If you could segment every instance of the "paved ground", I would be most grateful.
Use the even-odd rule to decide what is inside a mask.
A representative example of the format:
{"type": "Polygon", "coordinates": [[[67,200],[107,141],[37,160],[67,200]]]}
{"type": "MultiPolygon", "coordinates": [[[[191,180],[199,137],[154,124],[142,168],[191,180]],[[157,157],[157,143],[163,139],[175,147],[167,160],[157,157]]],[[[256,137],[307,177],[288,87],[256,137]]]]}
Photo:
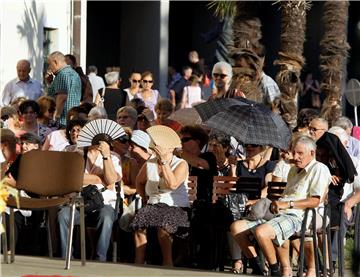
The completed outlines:
{"type": "MultiPolygon", "coordinates": [[[[136,266],[132,264],[123,264],[88,262],[85,267],[82,267],[79,261],[72,261],[70,270],[64,270],[64,261],[59,259],[51,259],[42,257],[22,256],[16,256],[15,263],[11,264],[1,264],[1,276],[6,277],[33,277],[37,276],[48,277],[94,277],[127,276],[174,276],[176,277],[185,276],[189,277],[194,276],[232,276],[227,272],[199,271],[179,268],[173,269],[166,269],[161,267],[147,266],[136,266]]],[[[351,272],[346,272],[345,277],[352,277],[351,272]]],[[[236,275],[239,276],[255,276],[253,275],[236,275]]]]}

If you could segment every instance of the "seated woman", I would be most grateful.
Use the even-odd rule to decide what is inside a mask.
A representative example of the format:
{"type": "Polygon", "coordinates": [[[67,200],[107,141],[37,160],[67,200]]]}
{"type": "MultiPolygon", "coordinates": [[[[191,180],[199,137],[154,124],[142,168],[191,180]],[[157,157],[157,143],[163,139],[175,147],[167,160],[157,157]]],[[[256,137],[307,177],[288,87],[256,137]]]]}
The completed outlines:
{"type": "Polygon", "coordinates": [[[163,266],[173,266],[172,253],[172,236],[184,236],[183,229],[189,227],[188,216],[185,210],[189,205],[187,190],[187,183],[189,172],[187,163],[173,154],[174,149],[181,146],[181,141],[177,134],[171,129],[165,126],[152,126],[147,131],[152,140],[152,149],[155,155],[147,161],[141,168],[136,181],[136,187],[138,192],[146,205],[138,211],[131,225],[135,232],[135,263],[144,263],[147,240],[146,232],[149,227],[157,228],[159,242],[163,258],[163,266]]]}
{"type": "Polygon", "coordinates": [[[168,118],[173,113],[174,109],[174,107],[170,100],[166,99],[160,99],[155,106],[155,110],[157,117],[156,122],[155,120],[155,125],[163,125],[167,126],[171,128],[176,132],[179,132],[182,127],[182,125],[177,121],[168,118]]]}
{"type": "Polygon", "coordinates": [[[262,188],[261,197],[266,197],[267,191],[267,183],[272,180],[272,173],[275,167],[276,163],[272,161],[267,160],[265,156],[266,147],[264,146],[252,144],[244,144],[246,155],[246,159],[242,160],[237,163],[236,176],[239,177],[248,177],[261,178],[262,182],[262,188]]]}

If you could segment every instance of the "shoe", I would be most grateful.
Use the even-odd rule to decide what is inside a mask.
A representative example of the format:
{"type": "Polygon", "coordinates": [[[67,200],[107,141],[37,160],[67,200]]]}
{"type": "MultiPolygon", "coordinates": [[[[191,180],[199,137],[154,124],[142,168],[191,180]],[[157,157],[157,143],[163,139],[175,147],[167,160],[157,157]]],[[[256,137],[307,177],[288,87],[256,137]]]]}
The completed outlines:
{"type": "Polygon", "coordinates": [[[231,272],[235,274],[241,274],[243,269],[243,264],[241,260],[236,260],[235,262],[234,260],[233,266],[230,271],[231,272]]]}

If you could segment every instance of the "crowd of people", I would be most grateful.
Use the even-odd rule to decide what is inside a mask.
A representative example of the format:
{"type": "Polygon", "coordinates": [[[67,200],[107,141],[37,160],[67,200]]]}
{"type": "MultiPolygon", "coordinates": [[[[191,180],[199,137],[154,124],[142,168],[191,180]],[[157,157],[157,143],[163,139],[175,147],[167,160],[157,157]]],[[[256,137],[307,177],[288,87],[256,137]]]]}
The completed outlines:
{"type": "MultiPolygon", "coordinates": [[[[338,226],[346,230],[353,219],[354,206],[360,201],[360,180],[357,174],[360,169],[360,141],[351,135],[353,126],[349,118],[341,117],[330,123],[321,117],[318,109],[306,108],[299,111],[297,123],[288,149],[277,149],[264,145],[238,143],[235,138],[204,125],[187,125],[171,117],[177,110],[193,108],[197,103],[228,97],[246,97],[240,87],[229,93],[233,74],[231,65],[225,62],[218,62],[212,68],[210,86],[214,87],[210,99],[204,99],[204,83],[209,77],[203,70],[196,50],[189,53],[190,64],[183,67],[182,76],[171,67],[167,94],[154,89],[154,75],[149,71],[141,72],[133,71],[129,78],[130,87],[122,89],[119,72],[112,71],[105,74],[106,85],[94,66],[89,66],[87,77],[77,64],[74,56],[55,52],[48,56],[49,71],[46,76],[46,89],[37,81],[30,78],[30,63],[25,60],[19,61],[16,68],[19,77],[6,85],[2,95],[1,120],[2,179],[16,187],[16,166],[21,155],[29,151],[80,151],[77,142],[79,134],[87,122],[98,119],[110,119],[124,127],[126,135],[112,141],[101,141],[81,153],[87,157],[83,183],[85,187],[91,184],[100,188],[104,199],[104,207],[86,214],[86,225],[97,228],[97,241],[94,259],[104,262],[109,260],[109,250],[113,225],[121,221],[121,214],[114,213],[119,190],[124,205],[128,207],[138,198],[142,198],[142,206],[124,229],[132,234],[135,252],[129,259],[141,265],[149,261],[146,250],[149,231],[155,229],[162,256],[162,265],[167,266],[181,265],[214,270],[214,264],[210,260],[214,242],[212,234],[216,219],[213,202],[213,176],[225,176],[259,178],[261,185],[260,199],[267,198],[268,182],[287,182],[282,198],[271,203],[269,208],[274,217],[268,220],[261,218],[252,221],[245,217],[234,220],[224,227],[227,231],[233,273],[240,273],[244,265],[242,261],[246,256],[254,275],[270,271],[271,276],[292,276],[293,266],[289,254],[289,238],[300,231],[305,208],[317,208],[320,220],[324,204],[329,203],[331,210],[330,226],[338,226]],[[191,243],[191,261],[184,265],[179,257],[173,257],[173,242],[178,238],[191,243]],[[188,196],[188,176],[197,176],[197,197],[191,208],[188,196]],[[341,227],[339,218],[343,211],[346,219],[341,227]],[[260,250],[267,261],[263,264],[259,257],[260,250]]],[[[69,207],[63,206],[57,212],[59,256],[65,256],[69,219],[69,207]]],[[[275,82],[262,71],[262,103],[273,108],[280,91],[275,82]]],[[[314,250],[310,241],[305,240],[306,277],[315,277],[314,250]]],[[[16,240],[32,214],[21,209],[15,212],[16,240]]],[[[329,247],[335,265],[337,259],[339,234],[345,234],[334,228],[331,235],[332,243],[329,247]]],[[[307,89],[319,92],[316,83],[306,79],[307,89]]],[[[256,205],[257,199],[247,201],[246,206],[256,205]]],[[[316,98],[313,104],[314,108],[319,108],[320,99],[316,98]]],[[[75,217],[75,224],[80,223],[78,210],[75,217]]],[[[297,251],[300,247],[292,241],[294,247],[297,251]]],[[[20,192],[28,197],[35,196],[20,192]]],[[[35,224],[41,224],[41,218],[35,224]]]]}

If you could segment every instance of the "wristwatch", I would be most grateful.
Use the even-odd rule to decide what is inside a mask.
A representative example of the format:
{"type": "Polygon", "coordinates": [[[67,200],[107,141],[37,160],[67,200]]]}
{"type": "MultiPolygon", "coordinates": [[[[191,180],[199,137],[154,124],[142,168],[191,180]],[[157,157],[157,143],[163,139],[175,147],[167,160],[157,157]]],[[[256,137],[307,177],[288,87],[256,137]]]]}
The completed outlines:
{"type": "Polygon", "coordinates": [[[292,208],[294,208],[294,201],[289,201],[289,206],[290,210],[292,208]]]}
{"type": "Polygon", "coordinates": [[[103,160],[108,160],[108,157],[102,157],[103,160]]]}
{"type": "Polygon", "coordinates": [[[167,163],[167,161],[159,161],[159,164],[162,165],[166,165],[167,163]]]}

